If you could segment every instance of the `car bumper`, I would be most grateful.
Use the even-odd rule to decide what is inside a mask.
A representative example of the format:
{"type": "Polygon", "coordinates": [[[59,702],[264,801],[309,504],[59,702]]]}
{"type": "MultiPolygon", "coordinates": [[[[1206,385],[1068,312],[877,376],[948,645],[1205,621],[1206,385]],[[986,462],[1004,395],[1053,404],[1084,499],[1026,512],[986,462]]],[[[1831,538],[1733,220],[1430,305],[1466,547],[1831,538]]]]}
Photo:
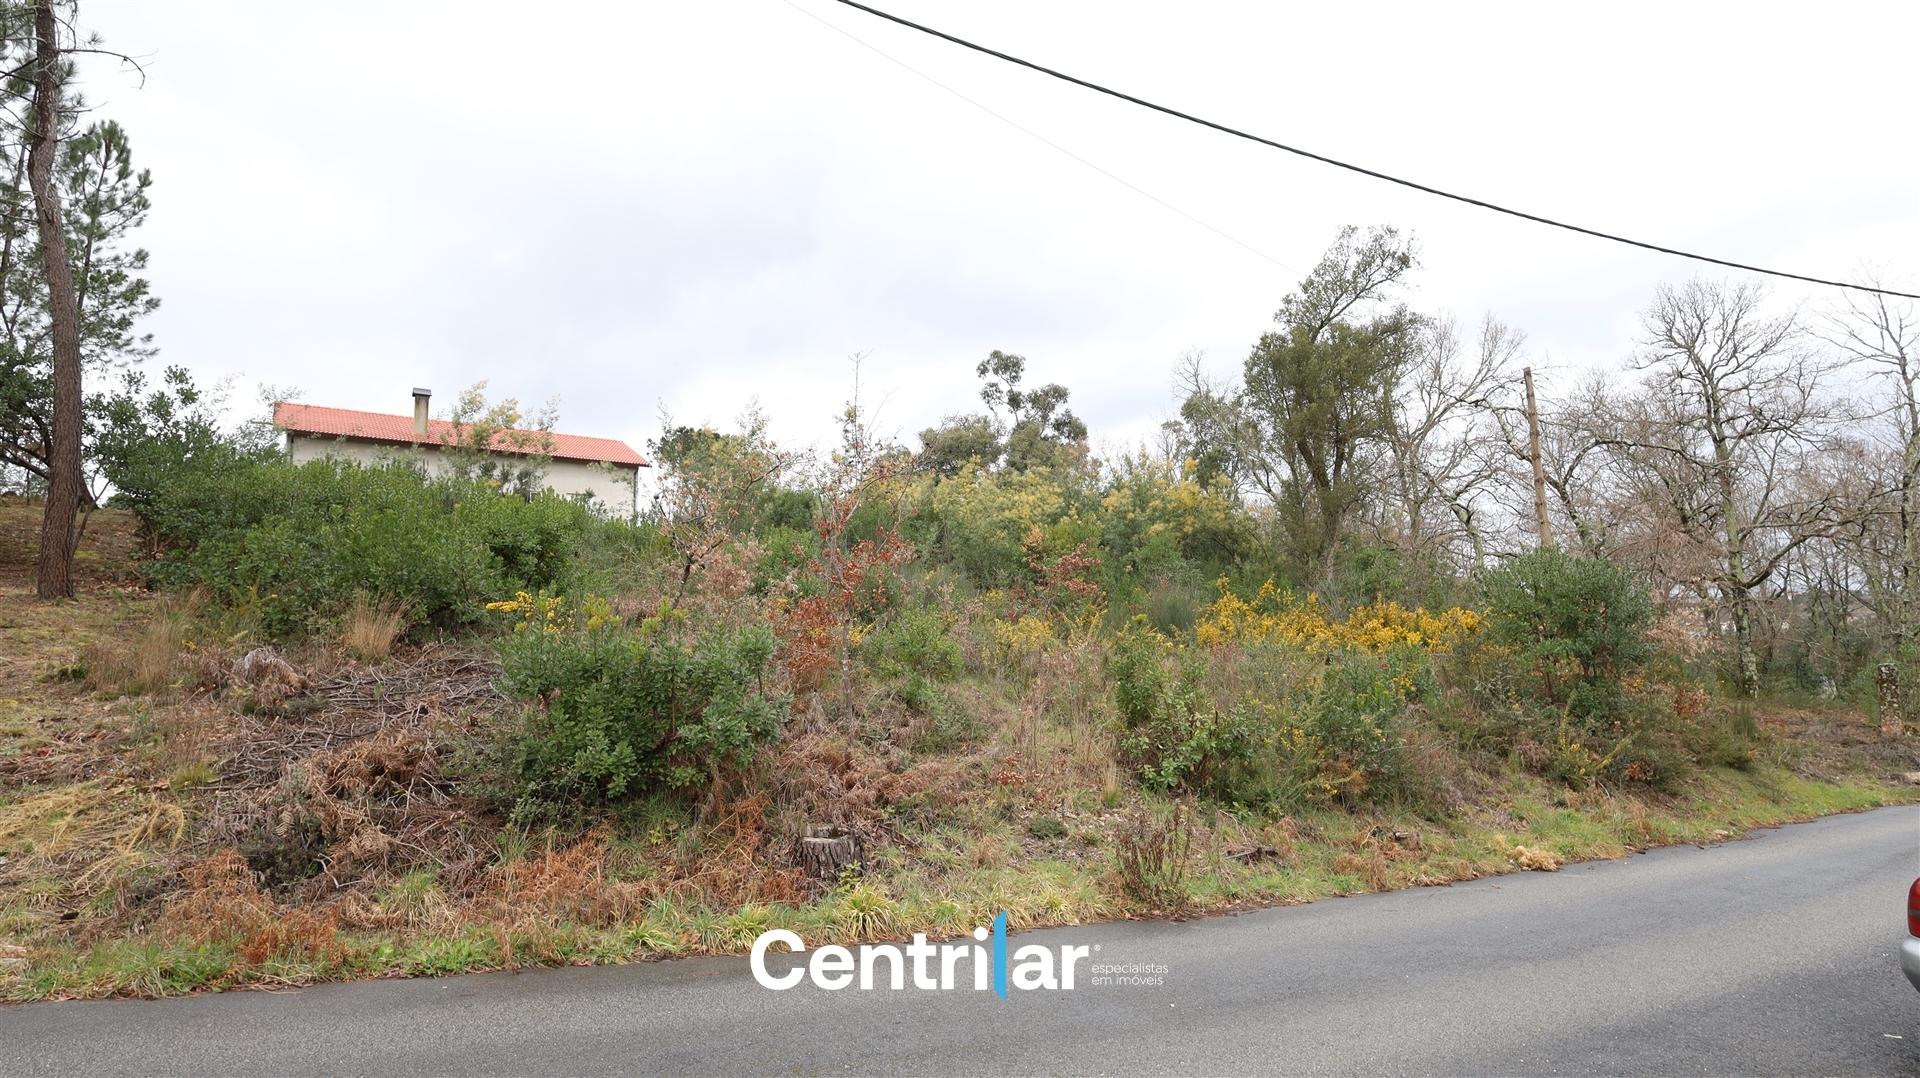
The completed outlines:
{"type": "Polygon", "coordinates": [[[1920,937],[1909,936],[1901,943],[1901,965],[1906,977],[1916,988],[1920,990],[1920,937]]]}

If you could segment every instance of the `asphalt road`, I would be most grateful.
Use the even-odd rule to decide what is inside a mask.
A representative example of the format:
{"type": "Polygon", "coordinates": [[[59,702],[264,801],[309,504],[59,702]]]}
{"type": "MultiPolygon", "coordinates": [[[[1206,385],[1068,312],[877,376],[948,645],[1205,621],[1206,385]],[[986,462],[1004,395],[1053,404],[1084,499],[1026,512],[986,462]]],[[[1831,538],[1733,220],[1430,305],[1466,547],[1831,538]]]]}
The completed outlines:
{"type": "Polygon", "coordinates": [[[1614,862],[1182,923],[1114,924],[1015,935],[1013,943],[1098,945],[1091,962],[1165,965],[1161,986],[1090,986],[1047,992],[827,991],[807,985],[777,993],[757,986],[744,959],[703,959],[629,966],[324,986],[293,993],[241,993],[170,1000],[37,1005],[0,1010],[0,1068],[9,1073],[405,1073],[790,1072],[1664,1074],[1920,1074],[1920,999],[1896,966],[1906,885],[1920,870],[1920,808],[1898,808],[1798,825],[1709,849],[1668,849],[1614,862]]]}

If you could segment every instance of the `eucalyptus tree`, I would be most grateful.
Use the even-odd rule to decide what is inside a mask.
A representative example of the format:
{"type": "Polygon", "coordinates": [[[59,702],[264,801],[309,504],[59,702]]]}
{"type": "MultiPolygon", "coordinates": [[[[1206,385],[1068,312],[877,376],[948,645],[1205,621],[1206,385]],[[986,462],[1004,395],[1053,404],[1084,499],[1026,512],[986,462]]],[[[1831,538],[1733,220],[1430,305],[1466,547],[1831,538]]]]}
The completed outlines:
{"type": "Polygon", "coordinates": [[[1087,440],[1087,426],[1067,406],[1071,391],[1059,383],[1021,389],[1027,362],[1026,357],[995,350],[975,368],[983,383],[981,396],[997,423],[1005,412],[1004,465],[1019,472],[1037,465],[1055,466],[1070,463],[1087,440]]]}

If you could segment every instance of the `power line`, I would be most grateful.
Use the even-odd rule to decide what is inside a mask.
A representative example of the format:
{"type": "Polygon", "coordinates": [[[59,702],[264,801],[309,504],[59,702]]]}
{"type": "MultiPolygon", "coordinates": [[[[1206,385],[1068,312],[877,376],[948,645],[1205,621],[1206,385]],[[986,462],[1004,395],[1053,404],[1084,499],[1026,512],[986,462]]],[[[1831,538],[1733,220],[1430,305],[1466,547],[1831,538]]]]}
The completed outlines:
{"type": "Polygon", "coordinates": [[[1172,212],[1290,273],[1298,271],[1262,250],[1143,188],[959,91],[791,0],[782,0],[789,6],[857,44],[998,120],[1172,212]]]}
{"type": "Polygon", "coordinates": [[[1421,192],[1544,225],[1660,253],[1739,270],[1809,283],[1908,299],[1920,299],[1920,294],[1775,270],[1699,254],[1597,230],[1516,209],[1405,179],[1261,136],[1166,106],[1000,51],[852,0],[835,1],[885,20],[1080,87],[1245,140],[1421,192]]]}

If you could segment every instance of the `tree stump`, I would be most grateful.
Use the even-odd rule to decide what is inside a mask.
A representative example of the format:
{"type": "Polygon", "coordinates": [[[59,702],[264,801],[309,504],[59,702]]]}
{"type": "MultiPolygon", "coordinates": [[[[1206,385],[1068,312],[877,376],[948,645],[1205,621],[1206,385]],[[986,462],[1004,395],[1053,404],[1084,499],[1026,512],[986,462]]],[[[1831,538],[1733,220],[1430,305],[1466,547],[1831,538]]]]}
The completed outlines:
{"type": "Polygon", "coordinates": [[[862,862],[862,845],[858,836],[840,827],[812,827],[800,841],[799,857],[802,866],[808,877],[827,880],[836,879],[849,868],[860,870],[862,862]]]}
{"type": "Polygon", "coordinates": [[[1876,673],[1877,701],[1881,735],[1889,737],[1900,736],[1903,732],[1902,703],[1898,669],[1896,663],[1884,662],[1878,665],[1876,673]]]}

